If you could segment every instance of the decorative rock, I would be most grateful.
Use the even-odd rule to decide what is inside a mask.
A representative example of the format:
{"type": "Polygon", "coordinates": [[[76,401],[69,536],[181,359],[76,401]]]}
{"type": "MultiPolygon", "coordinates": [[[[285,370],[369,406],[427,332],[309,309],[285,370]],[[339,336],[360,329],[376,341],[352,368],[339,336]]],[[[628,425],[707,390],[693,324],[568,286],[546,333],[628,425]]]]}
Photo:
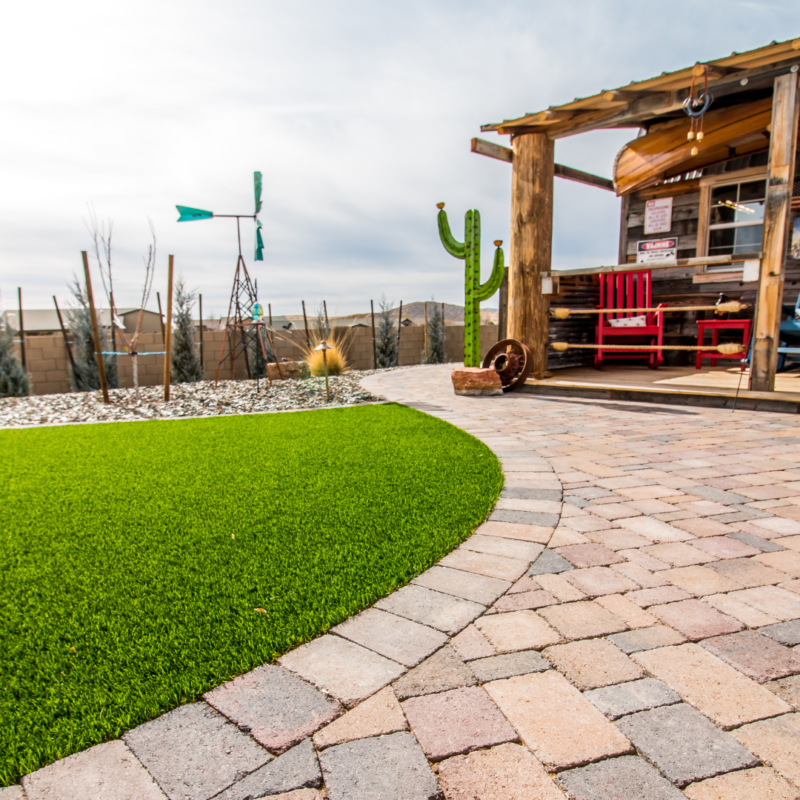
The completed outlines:
{"type": "Polygon", "coordinates": [[[581,768],[570,770],[559,775],[557,781],[573,800],[644,800],[682,800],[685,796],[643,759],[637,756],[626,756],[608,760],[581,768]]]}
{"type": "Polygon", "coordinates": [[[278,365],[270,362],[267,366],[267,370],[269,379],[274,381],[278,380],[295,379],[309,376],[309,368],[307,362],[286,361],[280,363],[280,375],[278,369],[278,365]]]}
{"type": "Polygon", "coordinates": [[[456,395],[469,396],[503,395],[502,384],[498,373],[493,368],[465,367],[457,367],[452,370],[451,377],[456,395]]]}

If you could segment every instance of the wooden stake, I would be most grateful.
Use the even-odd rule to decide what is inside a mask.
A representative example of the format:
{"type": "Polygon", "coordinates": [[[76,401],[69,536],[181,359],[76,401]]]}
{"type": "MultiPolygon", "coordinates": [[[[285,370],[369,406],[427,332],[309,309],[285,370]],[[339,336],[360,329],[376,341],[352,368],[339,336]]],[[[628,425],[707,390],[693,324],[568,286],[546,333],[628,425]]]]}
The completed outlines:
{"type": "Polygon", "coordinates": [[[199,304],[199,315],[200,319],[199,330],[199,350],[201,365],[201,371],[204,379],[204,353],[203,330],[203,319],[202,298],[202,294],[198,294],[199,304]]]}
{"type": "Polygon", "coordinates": [[[102,344],[93,295],[87,251],[81,251],[83,263],[87,296],[93,333],[93,338],[99,378],[104,403],[109,404],[110,402],[102,348],[102,344]]]}
{"type": "Polygon", "coordinates": [[[159,314],[160,323],[162,335],[162,344],[165,344],[166,338],[164,320],[161,302],[160,293],[156,292],[159,314]]]}
{"type": "Polygon", "coordinates": [[[168,261],[168,281],[167,314],[165,333],[164,379],[164,401],[170,401],[171,364],[172,332],[171,327],[172,323],[173,279],[174,256],[169,254],[168,261]]]}
{"type": "Polygon", "coordinates": [[[374,307],[374,303],[371,299],[371,314],[372,336],[373,362],[373,369],[377,369],[377,360],[376,337],[375,322],[374,307]]]}
{"type": "Polygon", "coordinates": [[[791,217],[790,208],[795,170],[795,155],[798,132],[798,74],[789,73],[777,77],[774,82],[773,106],[767,179],[767,192],[765,205],[763,242],[758,295],[754,324],[754,339],[751,364],[750,387],[752,391],[774,391],[780,329],[787,236],[791,217]]]}
{"type": "Polygon", "coordinates": [[[323,300],[323,304],[325,320],[327,330],[330,331],[330,326],[328,318],[327,306],[325,300],[323,300]]]}
{"type": "Polygon", "coordinates": [[[271,304],[268,304],[268,309],[269,327],[272,328],[273,326],[272,315],[271,304]]]}
{"type": "Polygon", "coordinates": [[[301,301],[302,305],[304,324],[307,345],[310,349],[311,346],[310,337],[309,331],[304,300],[301,301]]]}
{"type": "Polygon", "coordinates": [[[427,364],[429,360],[429,349],[428,326],[428,320],[427,301],[424,304],[424,333],[425,355],[425,363],[427,364]]]}
{"type": "Polygon", "coordinates": [[[21,358],[21,363],[24,369],[26,369],[26,360],[25,339],[24,324],[21,287],[18,287],[18,305],[19,327],[20,348],[21,358]]]}
{"type": "Polygon", "coordinates": [[[530,348],[533,358],[533,375],[539,379],[547,375],[549,327],[549,298],[542,294],[540,273],[551,269],[554,163],[554,142],[546,133],[526,133],[513,138],[514,154],[512,184],[512,195],[509,291],[508,336],[517,339],[530,348]]]}
{"type": "Polygon", "coordinates": [[[57,301],[56,296],[53,296],[53,299],[57,313],[58,318],[64,341],[64,343],[68,358],[73,371],[74,376],[76,373],[76,367],[68,336],[57,301]]]}
{"type": "Polygon", "coordinates": [[[498,341],[502,340],[507,338],[508,320],[508,294],[509,268],[505,266],[503,279],[499,291],[498,333],[498,341]]]}
{"type": "Polygon", "coordinates": [[[397,366],[400,366],[400,345],[402,326],[402,310],[403,304],[401,300],[399,308],[398,328],[397,341],[397,366]]]}
{"type": "Polygon", "coordinates": [[[115,309],[113,292],[109,292],[110,308],[111,337],[112,347],[112,352],[116,353],[116,334],[115,315],[114,311],[115,309]]]}

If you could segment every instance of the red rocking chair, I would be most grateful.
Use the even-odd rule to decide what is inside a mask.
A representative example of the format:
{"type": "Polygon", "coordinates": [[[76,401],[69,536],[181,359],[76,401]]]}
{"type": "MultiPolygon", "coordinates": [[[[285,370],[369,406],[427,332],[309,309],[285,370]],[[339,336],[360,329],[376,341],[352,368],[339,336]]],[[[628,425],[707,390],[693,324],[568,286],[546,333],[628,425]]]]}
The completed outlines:
{"type": "MultiPolygon", "coordinates": [[[[600,301],[597,307],[603,309],[623,309],[598,314],[596,334],[595,367],[600,369],[605,359],[647,359],[649,367],[655,369],[663,362],[662,350],[645,351],[633,349],[603,349],[602,344],[621,344],[626,343],[661,347],[663,343],[663,311],[638,312],[627,309],[651,308],[651,286],[652,280],[650,271],[600,274],[600,301]]],[[[659,310],[666,304],[658,304],[659,310]]]]}

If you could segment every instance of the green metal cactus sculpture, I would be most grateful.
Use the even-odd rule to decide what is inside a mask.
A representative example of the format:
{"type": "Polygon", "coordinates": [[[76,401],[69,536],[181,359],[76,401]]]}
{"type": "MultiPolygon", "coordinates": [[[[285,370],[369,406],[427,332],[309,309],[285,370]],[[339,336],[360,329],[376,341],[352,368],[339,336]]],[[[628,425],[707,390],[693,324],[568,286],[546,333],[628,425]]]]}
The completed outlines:
{"type": "Polygon", "coordinates": [[[495,241],[496,247],[492,272],[486,283],[480,284],[480,246],[481,232],[480,215],[478,210],[468,210],[465,215],[465,239],[463,243],[456,241],[451,232],[443,203],[439,203],[438,224],[441,241],[449,254],[465,261],[465,320],[464,343],[464,366],[480,367],[481,359],[480,326],[480,302],[486,300],[497,292],[502,282],[504,274],[504,254],[501,248],[502,240],[495,241]]]}

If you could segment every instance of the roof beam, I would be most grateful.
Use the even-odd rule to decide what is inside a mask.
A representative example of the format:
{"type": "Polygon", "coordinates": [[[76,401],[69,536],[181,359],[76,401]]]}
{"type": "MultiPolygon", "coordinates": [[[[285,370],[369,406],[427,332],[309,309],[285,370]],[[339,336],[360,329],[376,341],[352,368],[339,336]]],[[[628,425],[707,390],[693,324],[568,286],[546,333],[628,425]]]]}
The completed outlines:
{"type": "MultiPolygon", "coordinates": [[[[611,180],[559,164],[554,164],[554,176],[614,192],[616,191],[611,180]]],[[[474,137],[471,141],[471,152],[510,163],[513,162],[514,151],[510,148],[474,137]]]]}

